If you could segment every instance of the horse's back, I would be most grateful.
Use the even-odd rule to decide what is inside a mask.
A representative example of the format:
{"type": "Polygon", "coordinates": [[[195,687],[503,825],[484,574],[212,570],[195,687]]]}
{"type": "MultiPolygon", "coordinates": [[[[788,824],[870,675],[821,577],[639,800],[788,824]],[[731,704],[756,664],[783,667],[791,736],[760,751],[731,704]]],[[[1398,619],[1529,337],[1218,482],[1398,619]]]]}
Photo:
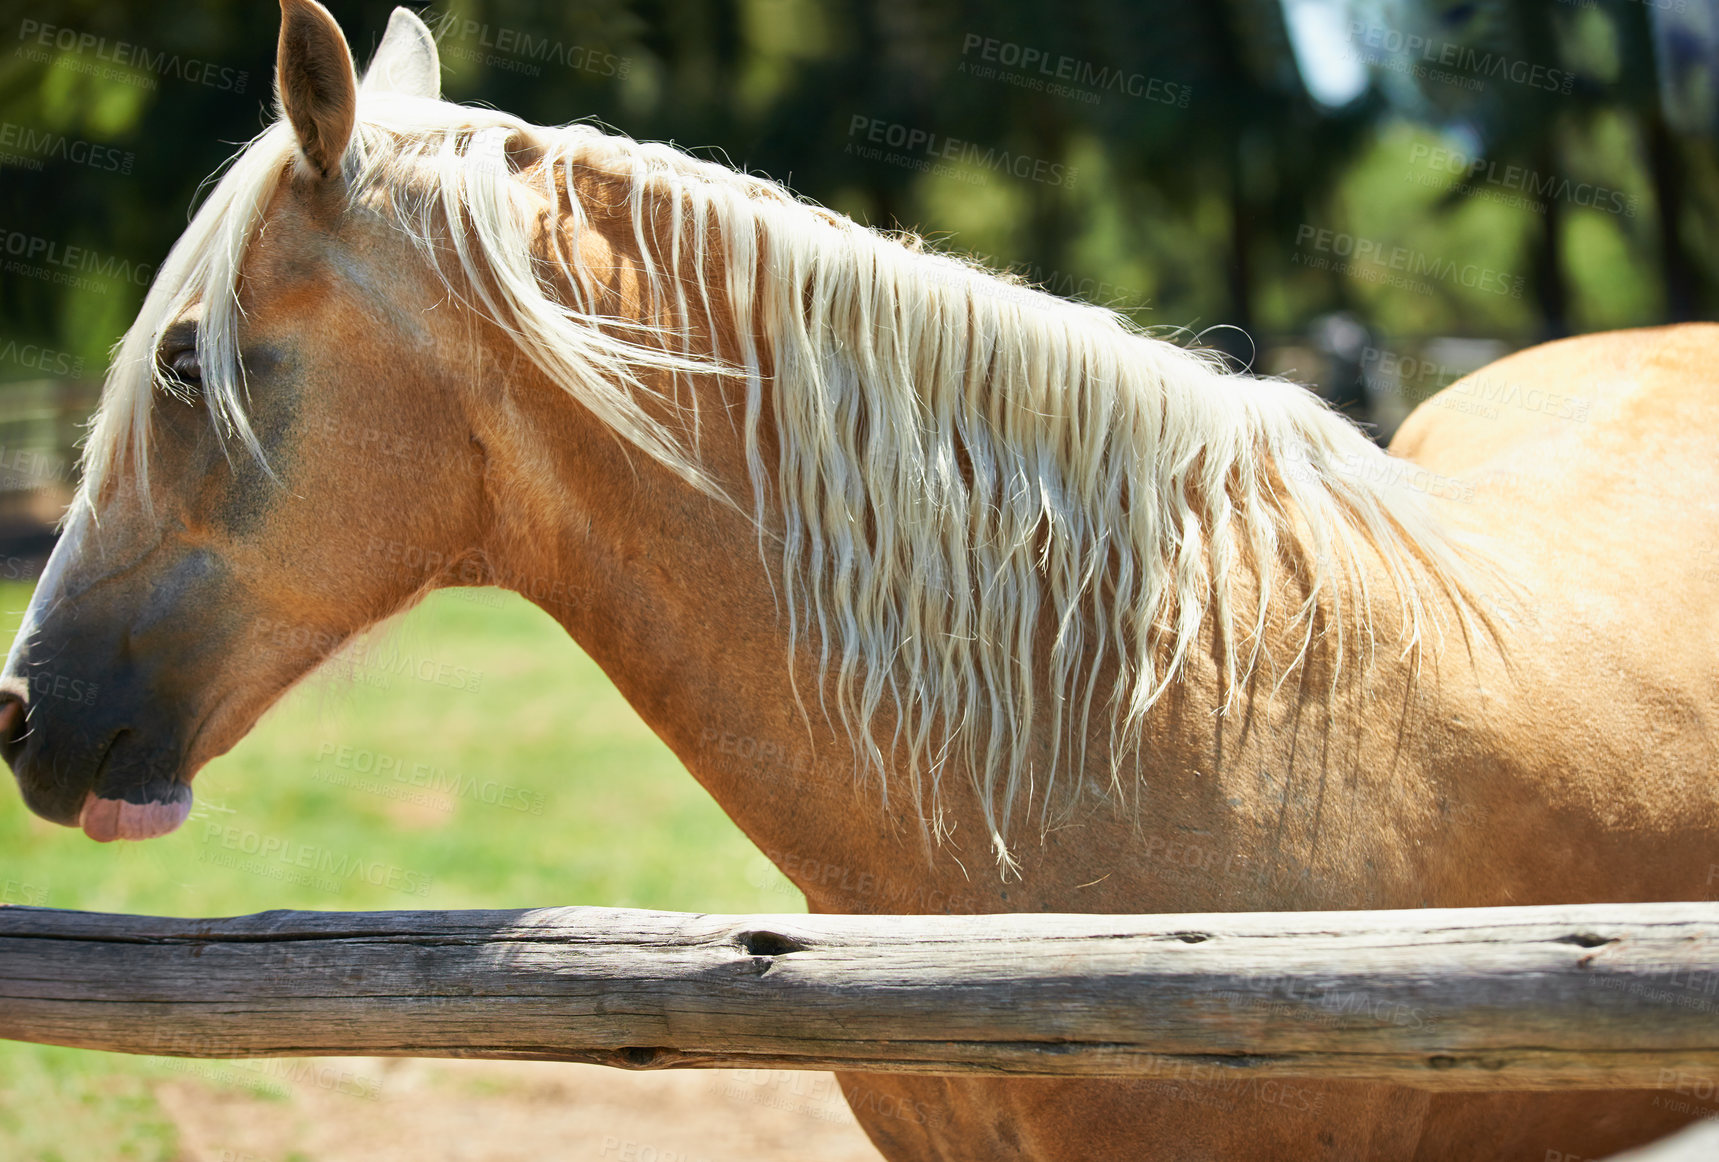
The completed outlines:
{"type": "Polygon", "coordinates": [[[1549,530],[1566,547],[1595,546],[1608,529],[1621,530],[1635,554],[1657,540],[1684,559],[1692,547],[1684,537],[1690,528],[1719,527],[1719,393],[1712,390],[1719,359],[1719,324],[1693,324],[1577,337],[1526,349],[1464,377],[1419,406],[1401,427],[1390,449],[1449,480],[1435,489],[1456,524],[1480,529],[1501,543],[1530,542],[1549,530]],[[1590,533],[1573,541],[1566,533],[1575,520],[1590,533]],[[1642,516],[1651,516],[1653,528],[1642,527],[1642,516]]]}
{"type": "Polygon", "coordinates": [[[1489,773],[1475,785],[1521,789],[1542,815],[1583,822],[1592,868],[1565,867],[1515,897],[1618,899],[1686,898],[1705,891],[1706,849],[1719,827],[1719,634],[1719,394],[1711,385],[1719,359],[1719,325],[1700,324],[1585,336],[1527,349],[1483,369],[1424,403],[1404,424],[1391,449],[1438,474],[1441,515],[1484,547],[1502,578],[1479,602],[1500,624],[1511,672],[1482,678],[1457,699],[1513,765],[1509,779],[1489,773]],[[1658,835],[1658,849],[1607,859],[1604,854],[1636,833],[1658,835]]]}
{"type": "Polygon", "coordinates": [[[1536,640],[1588,648],[1628,642],[1632,656],[1664,637],[1663,647],[1652,652],[1655,667],[1687,658],[1690,682],[1706,689],[1719,680],[1719,401],[1714,369],[1719,367],[1719,325],[1696,324],[1586,336],[1542,345],[1505,358],[1450,386],[1417,409],[1404,424],[1391,449],[1437,474],[1435,494],[1445,520],[1495,554],[1527,615],[1544,631],[1536,640]]]}

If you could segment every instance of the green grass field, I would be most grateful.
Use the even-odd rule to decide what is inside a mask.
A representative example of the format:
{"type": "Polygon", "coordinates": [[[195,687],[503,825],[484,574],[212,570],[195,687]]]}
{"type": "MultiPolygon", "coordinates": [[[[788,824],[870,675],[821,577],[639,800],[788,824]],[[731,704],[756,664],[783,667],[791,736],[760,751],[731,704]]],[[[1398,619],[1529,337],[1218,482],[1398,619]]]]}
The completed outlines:
{"type": "MultiPolygon", "coordinates": [[[[0,899],[6,903],[172,915],[229,915],[275,908],[331,910],[600,904],[700,911],[804,911],[804,899],[755,849],[618,695],[604,675],[545,614],[509,593],[460,589],[439,593],[384,634],[371,655],[384,664],[352,672],[339,666],[294,690],[236,749],[198,774],[194,814],[176,834],[147,843],[102,845],[31,816],[11,787],[0,796],[0,899]],[[396,673],[401,660],[442,662],[483,676],[474,691],[396,673]]],[[[171,1160],[176,1152],[172,1126],[151,1097],[151,1082],[175,1074],[167,1061],[0,1042],[0,1162],[79,1162],[102,1159],[171,1160]]],[[[0,634],[9,642],[30,592],[24,585],[0,586],[0,634]]]]}

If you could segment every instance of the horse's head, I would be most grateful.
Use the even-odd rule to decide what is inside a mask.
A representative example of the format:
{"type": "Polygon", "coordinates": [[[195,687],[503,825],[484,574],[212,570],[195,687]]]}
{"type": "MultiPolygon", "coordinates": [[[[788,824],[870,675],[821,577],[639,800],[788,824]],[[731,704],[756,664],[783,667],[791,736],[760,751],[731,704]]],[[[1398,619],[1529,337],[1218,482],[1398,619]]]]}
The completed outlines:
{"type": "Polygon", "coordinates": [[[404,606],[472,551],[484,501],[483,449],[468,421],[468,387],[478,375],[469,323],[428,254],[351,186],[358,102],[434,100],[439,78],[434,41],[417,19],[400,10],[361,87],[341,30],[312,0],[284,0],[277,77],[283,120],[251,145],[216,188],[163,267],[115,361],[85,457],[85,479],[0,677],[0,745],[32,810],[102,840],[164,835],[187,817],[192,775],[240,739],[271,702],[353,633],[404,606]]]}

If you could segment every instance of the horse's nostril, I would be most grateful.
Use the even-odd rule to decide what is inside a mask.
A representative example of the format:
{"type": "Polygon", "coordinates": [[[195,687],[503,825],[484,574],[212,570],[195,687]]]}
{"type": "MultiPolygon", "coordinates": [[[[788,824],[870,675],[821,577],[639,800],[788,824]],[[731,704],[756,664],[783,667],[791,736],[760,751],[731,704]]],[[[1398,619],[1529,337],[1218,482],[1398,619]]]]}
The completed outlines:
{"type": "Polygon", "coordinates": [[[26,728],[26,709],[21,697],[9,692],[0,692],[0,756],[9,766],[13,765],[22,747],[26,728]]]}

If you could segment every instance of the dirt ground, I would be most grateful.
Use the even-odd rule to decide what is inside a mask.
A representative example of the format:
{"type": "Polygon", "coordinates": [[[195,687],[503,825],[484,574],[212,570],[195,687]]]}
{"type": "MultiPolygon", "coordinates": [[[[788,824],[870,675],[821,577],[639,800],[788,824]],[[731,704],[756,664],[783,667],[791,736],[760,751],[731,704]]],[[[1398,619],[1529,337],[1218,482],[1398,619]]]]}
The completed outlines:
{"type": "Polygon", "coordinates": [[[160,1083],[157,1100],[180,1129],[180,1162],[585,1162],[881,1162],[827,1073],[750,1070],[635,1073],[575,1064],[325,1058],[242,1063],[186,1061],[183,1076],[160,1083]]]}

